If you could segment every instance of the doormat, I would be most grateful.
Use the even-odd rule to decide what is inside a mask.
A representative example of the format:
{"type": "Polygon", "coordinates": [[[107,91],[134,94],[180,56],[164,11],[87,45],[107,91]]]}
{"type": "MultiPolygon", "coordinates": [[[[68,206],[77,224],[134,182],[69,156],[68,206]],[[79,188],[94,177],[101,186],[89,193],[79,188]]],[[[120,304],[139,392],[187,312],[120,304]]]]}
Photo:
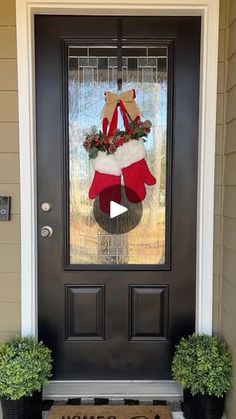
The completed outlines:
{"type": "Polygon", "coordinates": [[[167,406],[150,406],[146,405],[136,406],[81,406],[67,406],[54,406],[50,409],[48,419],[172,419],[171,409],[167,406]]]}

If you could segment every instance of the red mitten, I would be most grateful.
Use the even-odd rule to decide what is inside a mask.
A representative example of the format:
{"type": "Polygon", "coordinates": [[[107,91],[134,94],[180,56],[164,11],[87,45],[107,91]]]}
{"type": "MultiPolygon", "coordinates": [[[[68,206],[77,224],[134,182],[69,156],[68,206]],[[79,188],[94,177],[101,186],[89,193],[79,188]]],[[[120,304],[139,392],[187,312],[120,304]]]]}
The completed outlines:
{"type": "Polygon", "coordinates": [[[146,153],[145,148],[142,140],[132,140],[120,146],[116,151],[115,156],[122,170],[122,171],[126,193],[128,200],[133,203],[137,203],[143,201],[146,196],[146,189],[145,184],[150,185],[154,185],[156,182],[156,180],[149,170],[146,160],[145,161],[146,153]]]}
{"type": "Polygon", "coordinates": [[[110,201],[114,201],[120,204],[121,198],[121,170],[118,165],[117,162],[112,154],[108,155],[104,152],[99,151],[97,157],[93,161],[93,167],[95,171],[94,177],[89,191],[89,198],[94,199],[99,195],[99,203],[101,211],[105,213],[110,213],[110,201]]]}

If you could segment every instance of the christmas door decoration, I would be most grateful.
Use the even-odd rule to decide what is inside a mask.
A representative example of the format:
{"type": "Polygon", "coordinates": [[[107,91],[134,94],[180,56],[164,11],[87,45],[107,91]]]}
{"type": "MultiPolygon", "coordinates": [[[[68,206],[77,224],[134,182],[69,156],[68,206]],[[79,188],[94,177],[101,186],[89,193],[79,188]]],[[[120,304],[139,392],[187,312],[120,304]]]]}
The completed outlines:
{"type": "Polygon", "coordinates": [[[95,173],[89,192],[89,198],[94,199],[99,196],[100,209],[105,213],[109,213],[110,209],[110,201],[121,202],[121,179],[122,175],[126,194],[128,199],[132,203],[137,203],[143,201],[146,196],[146,185],[150,186],[155,184],[156,180],[149,170],[146,160],[146,152],[144,144],[151,129],[151,121],[141,121],[141,111],[135,100],[136,95],[134,88],[119,95],[111,92],[105,92],[105,104],[102,115],[102,130],[98,131],[93,126],[87,135],[83,144],[92,162],[95,173]],[[124,130],[118,129],[118,114],[119,110],[122,116],[124,124],[124,130]]]}

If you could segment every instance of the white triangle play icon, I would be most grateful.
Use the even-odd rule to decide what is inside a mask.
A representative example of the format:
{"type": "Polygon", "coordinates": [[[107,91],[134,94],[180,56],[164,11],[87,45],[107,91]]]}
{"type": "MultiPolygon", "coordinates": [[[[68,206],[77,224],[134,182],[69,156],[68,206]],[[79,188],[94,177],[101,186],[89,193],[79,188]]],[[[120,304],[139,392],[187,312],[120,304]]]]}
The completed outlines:
{"type": "Polygon", "coordinates": [[[128,208],[119,204],[114,201],[110,201],[110,217],[111,219],[116,217],[128,211],[128,208]]]}

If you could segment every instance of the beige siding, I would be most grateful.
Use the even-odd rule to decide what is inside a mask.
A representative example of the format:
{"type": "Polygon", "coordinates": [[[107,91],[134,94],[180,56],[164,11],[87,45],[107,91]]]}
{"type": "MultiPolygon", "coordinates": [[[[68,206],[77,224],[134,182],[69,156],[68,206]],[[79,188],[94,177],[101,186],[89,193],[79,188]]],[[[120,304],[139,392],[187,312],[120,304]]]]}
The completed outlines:
{"type": "MultiPolygon", "coordinates": [[[[226,117],[226,121],[227,123],[235,119],[236,115],[235,103],[236,99],[236,87],[235,85],[228,91],[227,98],[227,104],[226,117]]],[[[232,66],[228,67],[231,68],[231,67],[232,66]]]]}
{"type": "Polygon", "coordinates": [[[216,137],[215,177],[215,200],[214,213],[215,217],[214,222],[214,288],[213,299],[214,297],[213,306],[213,328],[215,333],[219,333],[220,309],[221,279],[222,251],[222,239],[223,223],[222,216],[223,194],[223,164],[224,160],[223,153],[223,148],[225,132],[224,119],[225,121],[225,109],[226,99],[225,86],[226,64],[226,49],[227,33],[226,29],[227,23],[227,0],[220,0],[219,44],[218,59],[218,75],[217,98],[217,114],[216,137]]]}
{"type": "Polygon", "coordinates": [[[236,121],[235,119],[227,123],[226,130],[227,141],[225,145],[225,153],[228,154],[235,152],[236,152],[236,143],[235,139],[236,125],[236,121]]]}
{"type": "MultiPolygon", "coordinates": [[[[236,30],[236,20],[233,20],[231,24],[230,25],[229,37],[228,48],[228,58],[231,59],[235,52],[235,48],[236,30]]],[[[235,0],[231,0],[232,3],[235,0]]]]}
{"type": "Polygon", "coordinates": [[[15,14],[15,0],[1,0],[0,5],[0,25],[3,26],[9,26],[7,25],[15,26],[16,19],[15,14]]]}
{"type": "Polygon", "coordinates": [[[236,306],[235,302],[236,296],[236,0],[228,0],[229,9],[228,22],[228,33],[227,60],[228,72],[227,70],[226,89],[227,99],[225,117],[225,135],[224,158],[224,195],[222,217],[223,223],[222,246],[222,268],[220,290],[220,334],[229,344],[232,351],[234,362],[234,368],[233,387],[227,398],[226,409],[227,419],[235,419],[236,415],[236,330],[235,326],[236,310],[236,306]]]}
{"type": "Polygon", "coordinates": [[[16,58],[16,39],[15,16],[15,7],[14,0],[1,0],[0,3],[0,195],[8,195],[12,196],[12,219],[8,222],[0,222],[0,339],[5,339],[20,333],[20,208],[19,187],[18,124],[17,85],[16,58]]]}
{"type": "Polygon", "coordinates": [[[229,23],[231,26],[232,22],[236,19],[236,2],[234,0],[230,0],[230,6],[229,11],[230,9],[229,16],[229,23]]]}
{"type": "Polygon", "coordinates": [[[18,153],[19,149],[18,128],[18,123],[14,123],[10,122],[9,123],[5,122],[1,123],[0,121],[0,153],[5,153],[3,152],[10,153],[18,153]]]}
{"type": "Polygon", "coordinates": [[[5,91],[0,91],[0,123],[3,122],[3,123],[10,122],[17,122],[18,120],[18,116],[17,95],[17,91],[9,91],[3,90],[5,91]]]}
{"type": "Polygon", "coordinates": [[[3,59],[1,60],[0,61],[0,90],[5,91],[3,90],[10,91],[16,91],[17,89],[16,69],[17,63],[16,59],[3,59]]]}
{"type": "Polygon", "coordinates": [[[229,91],[234,85],[235,87],[236,77],[236,55],[234,54],[231,58],[231,62],[229,68],[228,67],[227,83],[227,87],[229,91]]]}
{"type": "MultiPolygon", "coordinates": [[[[0,58],[3,59],[9,59],[16,58],[16,30],[15,26],[0,26],[0,58]]],[[[2,3],[0,3],[0,8],[2,7],[2,3]]]]}

